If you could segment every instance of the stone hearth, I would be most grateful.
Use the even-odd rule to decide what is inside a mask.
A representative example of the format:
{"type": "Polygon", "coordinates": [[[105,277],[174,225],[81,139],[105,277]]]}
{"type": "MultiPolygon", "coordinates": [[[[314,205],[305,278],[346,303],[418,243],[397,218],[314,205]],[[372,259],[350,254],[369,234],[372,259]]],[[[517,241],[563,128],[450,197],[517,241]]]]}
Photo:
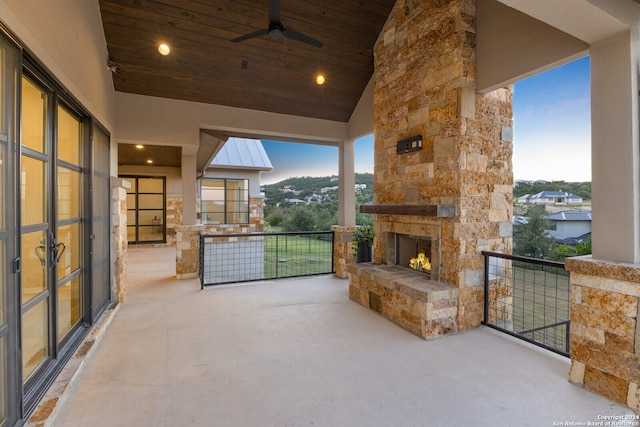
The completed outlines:
{"type": "Polygon", "coordinates": [[[457,318],[458,289],[451,285],[427,279],[423,273],[399,266],[386,266],[370,263],[352,264],[348,269],[350,276],[349,294],[351,299],[379,313],[393,322],[415,334],[427,339],[458,331],[457,318]]]}

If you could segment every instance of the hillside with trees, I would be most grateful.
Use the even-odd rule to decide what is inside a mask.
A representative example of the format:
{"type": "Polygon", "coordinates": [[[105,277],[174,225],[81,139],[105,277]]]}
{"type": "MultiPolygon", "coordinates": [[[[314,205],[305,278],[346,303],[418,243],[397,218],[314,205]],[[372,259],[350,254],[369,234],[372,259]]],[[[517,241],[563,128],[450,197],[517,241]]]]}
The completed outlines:
{"type": "MultiPolygon", "coordinates": [[[[266,229],[273,231],[323,231],[330,230],[331,225],[338,225],[338,190],[333,188],[338,186],[337,176],[326,176],[324,177],[295,177],[262,187],[266,197],[264,211],[266,229]]],[[[361,189],[356,195],[356,224],[361,225],[367,225],[373,223],[372,215],[359,214],[359,206],[373,200],[373,175],[369,173],[360,174],[355,173],[355,184],[365,184],[366,188],[361,189]]]]}

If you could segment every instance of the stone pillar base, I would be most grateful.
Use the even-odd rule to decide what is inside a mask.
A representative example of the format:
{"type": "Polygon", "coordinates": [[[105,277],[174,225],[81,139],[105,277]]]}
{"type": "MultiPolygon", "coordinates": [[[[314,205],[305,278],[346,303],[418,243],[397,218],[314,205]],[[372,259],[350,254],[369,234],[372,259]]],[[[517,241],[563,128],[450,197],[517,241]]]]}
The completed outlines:
{"type": "Polygon", "coordinates": [[[126,200],[127,190],[131,188],[131,184],[127,181],[116,177],[111,177],[110,181],[111,193],[111,212],[112,234],[111,250],[112,272],[111,290],[112,298],[120,303],[125,301],[127,290],[127,252],[128,248],[127,227],[127,204],[126,200]]]}
{"type": "Polygon", "coordinates": [[[570,354],[572,363],[569,380],[619,403],[625,404],[635,410],[640,410],[640,331],[638,324],[640,305],[640,265],[611,262],[594,259],[590,256],[566,259],[566,268],[571,272],[570,309],[571,316],[570,341],[570,354]]]}
{"type": "Polygon", "coordinates": [[[333,253],[335,276],[343,279],[348,278],[348,274],[347,269],[348,265],[353,263],[355,259],[353,250],[352,235],[358,227],[350,226],[342,226],[334,225],[330,227],[334,234],[334,246],[333,253]]]}
{"type": "Polygon", "coordinates": [[[245,234],[256,233],[258,224],[242,224],[238,225],[226,224],[218,225],[178,225],[175,227],[176,231],[176,278],[179,280],[199,277],[200,269],[200,235],[245,234]]]}

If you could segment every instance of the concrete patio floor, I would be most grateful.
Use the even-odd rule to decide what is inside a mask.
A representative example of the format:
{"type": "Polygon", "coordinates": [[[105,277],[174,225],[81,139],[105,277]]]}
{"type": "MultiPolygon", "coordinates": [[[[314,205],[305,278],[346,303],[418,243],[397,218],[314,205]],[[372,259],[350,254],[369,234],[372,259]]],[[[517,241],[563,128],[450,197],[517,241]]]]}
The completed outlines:
{"type": "Polygon", "coordinates": [[[348,299],[348,282],[330,276],[218,287],[201,290],[197,280],[176,281],[174,268],[175,248],[147,249],[129,248],[129,295],[71,389],[53,424],[59,426],[379,426],[553,426],[555,422],[598,422],[601,417],[633,413],[628,409],[567,382],[569,360],[484,328],[426,342],[348,299]]]}

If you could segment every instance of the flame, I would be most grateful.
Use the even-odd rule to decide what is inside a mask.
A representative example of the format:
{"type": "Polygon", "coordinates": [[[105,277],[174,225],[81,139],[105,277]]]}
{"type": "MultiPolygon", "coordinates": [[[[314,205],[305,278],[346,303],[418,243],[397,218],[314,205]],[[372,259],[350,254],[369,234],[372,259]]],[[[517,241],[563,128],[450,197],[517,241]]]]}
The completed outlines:
{"type": "Polygon", "coordinates": [[[431,264],[428,257],[427,258],[424,252],[420,252],[416,258],[411,258],[409,264],[410,267],[417,270],[431,271],[431,264]]]}

